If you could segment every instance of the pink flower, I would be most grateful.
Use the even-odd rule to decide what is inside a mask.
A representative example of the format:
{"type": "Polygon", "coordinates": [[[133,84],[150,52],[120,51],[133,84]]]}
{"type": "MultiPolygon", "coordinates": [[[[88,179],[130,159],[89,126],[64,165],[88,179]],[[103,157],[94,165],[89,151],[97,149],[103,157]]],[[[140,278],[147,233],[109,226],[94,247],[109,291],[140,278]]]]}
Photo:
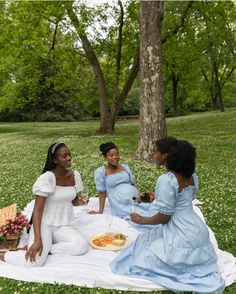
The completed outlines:
{"type": "Polygon", "coordinates": [[[31,226],[28,221],[25,215],[19,214],[13,219],[15,220],[10,219],[6,219],[6,224],[1,227],[0,228],[0,233],[4,234],[3,235],[2,237],[4,236],[8,236],[17,233],[21,233],[21,232],[24,228],[28,228],[31,226]]]}

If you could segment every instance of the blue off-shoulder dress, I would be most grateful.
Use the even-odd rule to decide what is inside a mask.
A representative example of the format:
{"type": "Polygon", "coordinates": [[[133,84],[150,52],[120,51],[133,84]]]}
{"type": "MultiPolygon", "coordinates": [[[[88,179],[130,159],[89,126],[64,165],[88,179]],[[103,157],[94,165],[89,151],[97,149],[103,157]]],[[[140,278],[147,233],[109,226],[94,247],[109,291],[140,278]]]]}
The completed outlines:
{"type": "MultiPolygon", "coordinates": [[[[137,196],[139,193],[138,189],[134,185],[134,177],[128,165],[126,164],[121,164],[124,169],[120,172],[113,174],[105,175],[105,168],[106,167],[102,166],[95,170],[94,174],[94,178],[96,186],[97,192],[106,192],[110,205],[113,215],[118,216],[128,221],[133,226],[140,231],[144,231],[148,229],[152,229],[154,227],[150,225],[141,226],[130,221],[131,207],[133,203],[133,197],[137,196]]],[[[149,216],[153,215],[156,210],[156,205],[155,201],[152,203],[141,203],[135,206],[135,211],[144,216],[149,216]]]]}
{"type": "Polygon", "coordinates": [[[224,281],[218,272],[217,267],[217,258],[213,246],[210,241],[207,227],[204,223],[193,210],[192,203],[198,184],[198,179],[195,173],[193,176],[195,185],[184,188],[181,192],[178,192],[179,187],[175,174],[169,172],[159,177],[156,186],[157,210],[165,215],[171,215],[169,222],[155,227],[151,230],[140,234],[135,241],[122,250],[118,256],[112,261],[111,266],[112,271],[117,274],[148,279],[153,281],[162,286],[175,292],[182,291],[192,291],[198,293],[222,293],[224,288],[224,281]]]}

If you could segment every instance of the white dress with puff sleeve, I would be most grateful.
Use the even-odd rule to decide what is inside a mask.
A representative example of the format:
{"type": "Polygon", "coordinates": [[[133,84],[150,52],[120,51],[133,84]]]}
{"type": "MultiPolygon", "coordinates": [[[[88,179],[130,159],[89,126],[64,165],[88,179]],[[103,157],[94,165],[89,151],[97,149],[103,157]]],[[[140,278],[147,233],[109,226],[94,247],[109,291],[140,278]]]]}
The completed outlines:
{"type": "MultiPolygon", "coordinates": [[[[6,252],[5,257],[5,261],[8,263],[30,267],[37,266],[42,266],[45,262],[49,253],[53,254],[68,255],[80,255],[85,253],[88,249],[87,241],[81,235],[78,231],[71,227],[71,225],[74,220],[74,214],[72,200],[75,198],[77,193],[83,190],[83,186],[81,177],[78,171],[74,171],[75,186],[57,186],[55,175],[51,171],[47,171],[38,177],[33,186],[33,194],[39,196],[46,197],[46,199],[41,222],[41,234],[43,245],[43,250],[40,256],[37,257],[36,262],[32,263],[25,260],[25,250],[11,251],[6,252]]],[[[34,243],[34,231],[31,227],[29,238],[28,248],[34,243]]]]}

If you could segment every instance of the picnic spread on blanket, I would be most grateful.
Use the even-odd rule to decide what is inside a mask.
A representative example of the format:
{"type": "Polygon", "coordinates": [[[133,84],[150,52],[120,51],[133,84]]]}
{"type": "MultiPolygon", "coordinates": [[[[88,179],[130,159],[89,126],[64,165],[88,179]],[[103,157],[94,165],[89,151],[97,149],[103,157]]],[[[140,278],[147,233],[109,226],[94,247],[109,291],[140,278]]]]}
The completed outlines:
{"type": "MultiPolygon", "coordinates": [[[[143,291],[165,290],[162,286],[147,279],[117,275],[113,273],[110,267],[110,263],[116,258],[123,248],[119,250],[107,250],[97,249],[90,245],[87,253],[77,256],[53,255],[49,255],[43,267],[25,268],[22,272],[22,267],[0,262],[0,276],[3,277],[26,281],[50,283],[59,283],[90,287],[100,287],[108,289],[143,291]]],[[[125,220],[111,214],[111,210],[108,201],[106,203],[104,214],[91,215],[83,211],[81,207],[74,207],[75,219],[73,226],[86,239],[89,244],[97,236],[113,236],[121,234],[131,241],[134,241],[140,233],[125,220]]],[[[218,270],[225,282],[226,286],[231,285],[236,279],[236,272],[235,257],[231,254],[219,249],[214,234],[208,226],[209,235],[217,256],[217,262],[218,270]]],[[[89,210],[97,209],[98,204],[98,198],[92,196],[88,205],[89,210]]],[[[31,218],[34,201],[28,204],[22,213],[31,218]]],[[[27,244],[28,235],[24,233],[22,236],[18,246],[21,247],[27,244]]],[[[201,218],[204,222],[204,218],[199,207],[193,205],[194,210],[201,218]]]]}

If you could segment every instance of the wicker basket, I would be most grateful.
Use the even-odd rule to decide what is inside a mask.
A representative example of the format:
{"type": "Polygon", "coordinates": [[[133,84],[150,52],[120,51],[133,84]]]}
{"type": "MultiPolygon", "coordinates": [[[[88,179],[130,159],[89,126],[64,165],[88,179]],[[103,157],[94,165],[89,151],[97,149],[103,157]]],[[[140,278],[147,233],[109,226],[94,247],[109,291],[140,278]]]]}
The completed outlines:
{"type": "MultiPolygon", "coordinates": [[[[6,219],[14,219],[17,214],[17,204],[15,203],[13,204],[8,206],[1,209],[0,210],[0,227],[6,224],[6,219]]],[[[8,249],[16,248],[19,242],[20,236],[20,234],[15,234],[7,237],[3,240],[0,240],[0,251],[4,251],[8,249]]]]}
{"type": "Polygon", "coordinates": [[[12,235],[8,236],[6,240],[0,240],[0,250],[2,251],[10,249],[16,248],[19,242],[20,236],[20,234],[14,234],[16,235],[12,235]]]}
{"type": "Polygon", "coordinates": [[[12,219],[17,215],[17,204],[15,203],[13,204],[8,206],[1,209],[0,210],[0,226],[5,225],[6,221],[7,218],[12,219]]]}

